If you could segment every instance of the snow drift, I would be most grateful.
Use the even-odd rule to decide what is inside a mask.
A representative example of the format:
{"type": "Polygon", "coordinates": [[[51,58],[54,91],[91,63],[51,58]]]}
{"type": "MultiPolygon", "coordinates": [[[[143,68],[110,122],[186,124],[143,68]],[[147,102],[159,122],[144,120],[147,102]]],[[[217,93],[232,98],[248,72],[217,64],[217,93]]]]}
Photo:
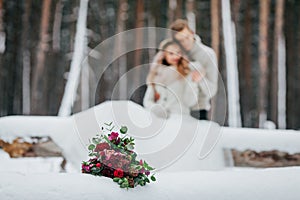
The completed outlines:
{"type": "Polygon", "coordinates": [[[300,152],[300,135],[298,131],[286,130],[265,130],[221,127],[213,122],[196,120],[188,116],[173,115],[167,120],[157,118],[137,104],[126,101],[113,101],[103,103],[88,110],[69,117],[52,117],[14,116],[0,118],[0,137],[6,139],[18,136],[50,136],[59,147],[63,150],[63,154],[69,163],[79,172],[81,162],[88,157],[86,148],[89,138],[100,132],[102,123],[113,121],[116,126],[127,125],[129,129],[129,133],[136,138],[136,150],[140,156],[158,169],[158,182],[143,188],[138,188],[128,191],[119,189],[111,180],[104,177],[97,177],[76,173],[21,173],[10,171],[5,172],[1,171],[0,192],[0,199],[34,199],[43,197],[43,199],[69,198],[76,199],[98,198],[108,199],[140,197],[144,199],[180,199],[188,197],[192,199],[299,199],[300,193],[296,188],[300,182],[299,167],[268,169],[246,169],[228,168],[228,160],[225,159],[223,150],[233,148],[240,150],[251,149],[260,151],[277,149],[291,153],[300,152]]]}

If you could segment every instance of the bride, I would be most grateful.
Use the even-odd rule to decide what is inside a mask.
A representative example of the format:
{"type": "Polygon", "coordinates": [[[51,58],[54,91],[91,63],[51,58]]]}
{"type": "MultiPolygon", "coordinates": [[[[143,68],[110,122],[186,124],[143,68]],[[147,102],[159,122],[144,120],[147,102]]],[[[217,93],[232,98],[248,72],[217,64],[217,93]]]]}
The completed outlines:
{"type": "Polygon", "coordinates": [[[159,117],[166,118],[172,113],[183,114],[190,114],[190,108],[196,104],[198,91],[196,80],[192,80],[190,65],[197,65],[197,63],[189,63],[188,60],[183,57],[180,47],[171,39],[166,39],[160,43],[159,50],[160,50],[155,57],[149,73],[147,77],[147,89],[143,101],[143,103],[146,109],[150,110],[159,117]]]}

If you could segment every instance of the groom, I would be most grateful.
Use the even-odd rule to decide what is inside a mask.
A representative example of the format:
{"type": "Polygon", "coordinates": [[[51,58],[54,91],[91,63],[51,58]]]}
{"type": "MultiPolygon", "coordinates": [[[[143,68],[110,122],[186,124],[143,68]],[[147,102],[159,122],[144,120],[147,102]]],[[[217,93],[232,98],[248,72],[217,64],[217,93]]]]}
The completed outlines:
{"type": "Polygon", "coordinates": [[[187,21],[182,19],[178,19],[172,23],[170,27],[172,31],[172,36],[175,41],[179,44],[186,53],[190,61],[194,61],[198,62],[203,66],[199,69],[192,71],[192,78],[194,82],[199,82],[198,87],[198,103],[192,107],[191,115],[195,118],[202,120],[208,120],[207,114],[211,106],[210,101],[217,91],[218,79],[218,71],[217,60],[216,55],[213,49],[207,46],[202,43],[200,37],[193,32],[188,25],[187,21]]]}

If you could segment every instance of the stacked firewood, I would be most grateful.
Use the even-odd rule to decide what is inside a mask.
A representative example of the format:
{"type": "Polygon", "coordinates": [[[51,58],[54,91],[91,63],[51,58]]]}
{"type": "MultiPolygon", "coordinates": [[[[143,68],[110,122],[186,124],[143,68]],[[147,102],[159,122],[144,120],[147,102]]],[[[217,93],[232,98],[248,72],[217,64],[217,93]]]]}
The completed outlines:
{"type": "Polygon", "coordinates": [[[300,153],[290,154],[289,153],[276,150],[268,151],[264,151],[258,152],[251,150],[240,151],[233,149],[231,149],[232,157],[234,162],[234,166],[245,167],[262,167],[260,168],[269,167],[277,167],[296,166],[300,166],[300,153]]]}
{"type": "Polygon", "coordinates": [[[42,138],[32,137],[32,141],[36,141],[34,142],[28,142],[23,139],[19,137],[15,139],[14,139],[12,143],[7,142],[1,139],[0,140],[0,148],[1,148],[10,155],[11,158],[26,157],[58,157],[62,156],[61,150],[49,137],[45,138],[42,138]]]}
{"type": "Polygon", "coordinates": [[[1,139],[0,140],[0,147],[10,155],[10,157],[15,158],[19,157],[23,157],[27,154],[32,152],[32,144],[30,143],[21,141],[21,138],[15,138],[12,143],[6,142],[1,139]]]}

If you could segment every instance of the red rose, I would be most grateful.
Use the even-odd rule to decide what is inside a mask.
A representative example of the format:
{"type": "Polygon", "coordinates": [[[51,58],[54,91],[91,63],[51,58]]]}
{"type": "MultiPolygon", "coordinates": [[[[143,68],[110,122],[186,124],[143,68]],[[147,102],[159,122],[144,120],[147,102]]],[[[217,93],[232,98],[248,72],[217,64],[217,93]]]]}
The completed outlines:
{"type": "Polygon", "coordinates": [[[99,152],[104,150],[105,149],[109,150],[110,148],[109,144],[105,142],[103,143],[101,143],[97,144],[96,149],[95,147],[95,152],[99,152]]]}
{"type": "Polygon", "coordinates": [[[115,170],[114,173],[114,177],[117,177],[122,178],[124,175],[124,173],[122,169],[119,168],[115,170]]]}
{"type": "Polygon", "coordinates": [[[100,168],[102,166],[100,165],[102,164],[98,163],[97,162],[96,167],[100,168]]]}
{"type": "Polygon", "coordinates": [[[109,136],[108,138],[110,141],[115,140],[118,138],[118,133],[116,132],[112,132],[109,136]]]}

